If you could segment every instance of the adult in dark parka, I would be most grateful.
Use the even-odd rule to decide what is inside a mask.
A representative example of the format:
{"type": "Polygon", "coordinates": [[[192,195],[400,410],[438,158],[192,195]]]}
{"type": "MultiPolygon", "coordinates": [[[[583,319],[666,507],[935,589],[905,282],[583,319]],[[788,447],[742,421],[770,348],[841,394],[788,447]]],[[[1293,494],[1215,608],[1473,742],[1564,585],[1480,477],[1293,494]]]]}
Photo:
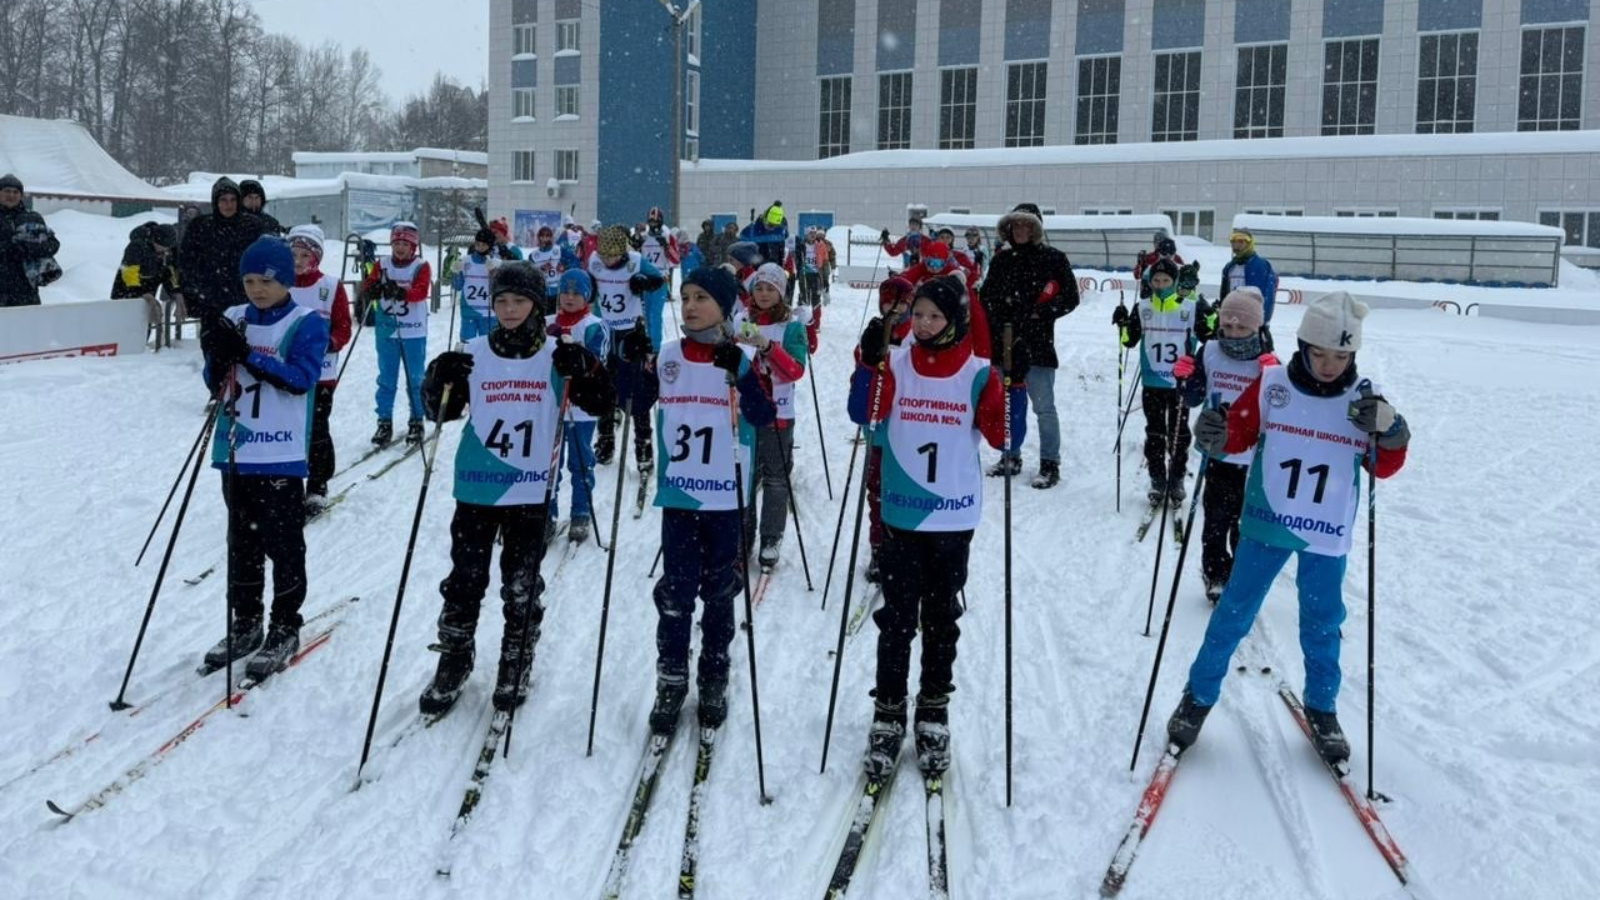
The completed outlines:
{"type": "Polygon", "coordinates": [[[240,188],[230,179],[222,176],[212,188],[212,211],[195,219],[187,226],[179,249],[180,278],[189,312],[201,320],[202,332],[229,307],[247,302],[239,272],[240,261],[246,249],[267,231],[267,222],[242,208],[240,188]]]}
{"type": "Polygon", "coordinates": [[[0,178],[0,307],[38,305],[40,301],[38,288],[29,276],[29,269],[40,261],[53,256],[59,251],[59,241],[49,229],[42,216],[29,210],[24,203],[23,183],[15,175],[7,174],[0,178]]]}

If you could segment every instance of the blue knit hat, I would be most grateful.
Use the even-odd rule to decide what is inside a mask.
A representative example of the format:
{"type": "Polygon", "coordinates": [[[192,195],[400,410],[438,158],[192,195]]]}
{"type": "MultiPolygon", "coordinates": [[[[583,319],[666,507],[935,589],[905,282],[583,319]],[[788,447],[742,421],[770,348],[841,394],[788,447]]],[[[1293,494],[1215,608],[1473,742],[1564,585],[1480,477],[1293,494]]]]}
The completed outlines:
{"type": "Polygon", "coordinates": [[[255,274],[272,279],[287,287],[293,287],[295,272],[293,255],[288,242],[277,236],[262,235],[242,255],[239,268],[240,276],[255,274]]]}
{"type": "Polygon", "coordinates": [[[733,276],[724,267],[699,267],[683,278],[683,285],[693,284],[703,289],[713,298],[720,308],[725,320],[731,318],[734,306],[739,294],[739,285],[733,276]]]}
{"type": "Polygon", "coordinates": [[[559,283],[559,293],[571,293],[583,296],[587,303],[593,298],[593,282],[589,275],[584,271],[577,269],[569,269],[562,274],[559,283]]]}

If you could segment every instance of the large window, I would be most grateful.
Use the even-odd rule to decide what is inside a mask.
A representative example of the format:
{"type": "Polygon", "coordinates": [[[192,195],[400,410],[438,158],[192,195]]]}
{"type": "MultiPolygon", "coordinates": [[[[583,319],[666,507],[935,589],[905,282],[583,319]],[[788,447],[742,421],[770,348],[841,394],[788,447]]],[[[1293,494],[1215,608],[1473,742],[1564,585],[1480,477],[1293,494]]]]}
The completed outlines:
{"type": "Polygon", "coordinates": [[[683,150],[683,158],[697,161],[699,153],[700,106],[700,82],[701,74],[698,69],[689,69],[686,74],[684,126],[685,136],[685,144],[683,150]]]}
{"type": "Polygon", "coordinates": [[[1336,217],[1347,218],[1393,218],[1398,216],[1398,210],[1393,208],[1357,207],[1335,208],[1334,213],[1336,217]]]}
{"type": "Polygon", "coordinates": [[[1585,246],[1600,249],[1600,211],[1563,211],[1539,211],[1539,224],[1561,228],[1565,233],[1565,244],[1572,246],[1585,246]]]}
{"type": "Polygon", "coordinates": [[[532,88],[512,88],[513,118],[518,119],[535,119],[535,108],[536,90],[532,88]]]}
{"type": "Polygon", "coordinates": [[[576,182],[579,178],[579,151],[572,149],[555,151],[555,159],[556,177],[558,181],[567,182],[576,182]]]}
{"type": "Polygon", "coordinates": [[[1200,50],[1158,54],[1155,58],[1155,79],[1152,130],[1152,141],[1192,141],[1198,139],[1198,115],[1200,96],[1200,83],[1201,55],[1200,50]]]}
{"type": "Polygon", "coordinates": [[[1581,26],[1523,29],[1519,88],[1518,131],[1576,130],[1580,127],[1585,28],[1581,26]]]}
{"type": "Polygon", "coordinates": [[[1196,236],[1208,242],[1213,239],[1215,219],[1215,211],[1210,209],[1166,209],[1161,212],[1172,221],[1176,234],[1196,236]]]}
{"type": "Polygon", "coordinates": [[[1279,43],[1238,48],[1233,137],[1238,138],[1267,138],[1284,136],[1287,44],[1279,43]]]}
{"type": "Polygon", "coordinates": [[[557,86],[555,90],[556,112],[557,117],[571,117],[575,118],[579,116],[580,100],[580,89],[578,85],[557,86]]]}
{"type": "Polygon", "coordinates": [[[512,181],[521,182],[529,182],[535,180],[535,151],[530,150],[513,151],[513,164],[512,181]]]}
{"type": "Polygon", "coordinates": [[[556,23],[557,35],[557,52],[568,51],[576,52],[580,50],[580,21],[576,20],[560,21],[556,23]]]}
{"type": "Polygon", "coordinates": [[[1375,38],[1348,39],[1325,42],[1322,119],[1321,134],[1326,135],[1375,134],[1375,121],[1378,69],[1379,39],[1375,38]]]}
{"type": "Polygon", "coordinates": [[[1457,33],[1425,34],[1420,38],[1416,126],[1417,133],[1461,133],[1474,131],[1478,32],[1457,33]]]}
{"type": "Polygon", "coordinates": [[[698,63],[698,58],[700,54],[701,26],[701,7],[696,4],[685,24],[685,42],[686,52],[693,62],[698,63]]]}
{"type": "Polygon", "coordinates": [[[912,74],[908,72],[879,74],[877,150],[908,149],[910,145],[912,74]]]}
{"type": "Polygon", "coordinates": [[[1105,57],[1080,58],[1078,64],[1077,106],[1075,144],[1103,144],[1116,143],[1119,123],[1120,91],[1120,57],[1105,57]]]}
{"type": "Polygon", "coordinates": [[[1489,209],[1437,209],[1433,209],[1432,218],[1439,220],[1497,221],[1500,217],[1500,211],[1489,209]]]}
{"type": "Polygon", "coordinates": [[[535,55],[536,25],[530,24],[513,25],[513,56],[518,57],[527,57],[535,55]]]}
{"type": "Polygon", "coordinates": [[[1004,143],[1006,147],[1042,146],[1044,142],[1044,123],[1046,100],[1046,85],[1047,63],[1043,62],[1011,63],[1007,68],[1006,127],[1004,143]]]}
{"type": "Polygon", "coordinates": [[[975,147],[975,124],[977,81],[978,70],[975,66],[941,70],[939,149],[971,149],[975,147]]]}
{"type": "Polygon", "coordinates": [[[818,158],[825,158],[849,153],[850,141],[851,83],[850,76],[838,76],[820,79],[818,158]]]}

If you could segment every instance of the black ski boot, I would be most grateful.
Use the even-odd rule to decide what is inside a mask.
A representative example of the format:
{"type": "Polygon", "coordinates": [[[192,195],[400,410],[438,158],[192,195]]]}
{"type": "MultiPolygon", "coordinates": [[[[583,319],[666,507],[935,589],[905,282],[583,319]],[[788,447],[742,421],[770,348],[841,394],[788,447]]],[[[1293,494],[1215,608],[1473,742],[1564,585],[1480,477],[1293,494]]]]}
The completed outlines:
{"type": "Polygon", "coordinates": [[[409,421],[405,441],[408,446],[418,446],[424,441],[424,427],[421,419],[413,419],[409,421]]]}
{"type": "Polygon", "coordinates": [[[1022,461],[1020,456],[1003,455],[1000,460],[987,471],[988,476],[993,477],[1018,476],[1022,470],[1022,461]]]}
{"type": "Polygon", "coordinates": [[[601,431],[597,437],[594,454],[597,465],[608,465],[613,461],[615,453],[615,438],[613,433],[608,431],[601,431]]]}
{"type": "Polygon", "coordinates": [[[1176,747],[1178,753],[1182,753],[1195,742],[1206,718],[1213,707],[1198,704],[1189,691],[1185,688],[1178,706],[1168,722],[1168,739],[1170,744],[1176,747]]]}
{"type": "Polygon", "coordinates": [[[304,500],[305,517],[308,521],[319,515],[326,509],[328,502],[326,483],[307,484],[304,500]]]}
{"type": "Polygon", "coordinates": [[[453,706],[459,697],[474,667],[475,657],[474,647],[470,644],[460,645],[448,645],[441,643],[432,645],[428,648],[441,654],[433,680],[419,697],[419,710],[423,715],[436,717],[445,715],[453,706]]]}
{"type": "Polygon", "coordinates": [[[950,763],[950,730],[948,724],[948,706],[949,698],[947,694],[935,697],[919,694],[915,718],[915,744],[919,767],[926,776],[937,776],[948,770],[950,763]]]}
{"type": "Polygon", "coordinates": [[[1208,579],[1206,582],[1205,593],[1207,600],[1214,604],[1218,603],[1221,597],[1226,584],[1226,580],[1212,580],[1208,579]]]}
{"type": "Polygon", "coordinates": [[[1167,491],[1167,502],[1172,510],[1181,510],[1187,498],[1186,487],[1184,480],[1181,476],[1170,481],[1167,491]]]}
{"type": "Polygon", "coordinates": [[[664,736],[672,734],[675,730],[688,692],[687,678],[683,675],[658,675],[655,702],[649,716],[650,729],[654,734],[664,736]]]}
{"type": "Polygon", "coordinates": [[[392,421],[387,419],[380,419],[370,442],[377,447],[385,447],[394,441],[392,421]]]}
{"type": "Polygon", "coordinates": [[[246,674],[249,679],[260,682],[283,670],[300,648],[298,627],[274,623],[269,628],[264,642],[258,651],[248,660],[246,674]]]}
{"type": "Polygon", "coordinates": [[[585,543],[590,535],[591,524],[588,518],[574,518],[569,522],[568,531],[568,540],[572,543],[585,543]]]}
{"type": "Polygon", "coordinates": [[[245,618],[236,616],[232,624],[231,634],[213,646],[204,656],[204,668],[214,671],[226,667],[230,658],[236,661],[248,656],[261,647],[263,640],[263,624],[261,618],[245,618]],[[232,648],[230,655],[230,643],[232,648]]]}
{"type": "Polygon", "coordinates": [[[698,722],[702,728],[718,728],[725,722],[728,708],[727,697],[728,683],[726,677],[718,679],[700,678],[698,685],[698,722]]]}
{"type": "Polygon", "coordinates": [[[1166,481],[1152,477],[1147,497],[1150,506],[1157,508],[1165,502],[1168,492],[1168,486],[1166,481]]]}
{"type": "Polygon", "coordinates": [[[1049,489],[1060,483],[1060,474],[1059,463],[1055,461],[1041,460],[1039,468],[1039,472],[1030,485],[1036,489],[1049,489]]]}
{"type": "Polygon", "coordinates": [[[869,780],[885,782],[897,766],[906,731],[905,723],[906,703],[902,701],[887,703],[880,701],[875,702],[875,715],[869,731],[867,751],[863,760],[863,768],[869,780]]]}
{"type": "Polygon", "coordinates": [[[1335,713],[1320,711],[1306,706],[1305,710],[1307,721],[1312,731],[1312,739],[1319,753],[1329,766],[1337,768],[1347,763],[1350,755],[1350,747],[1347,739],[1340,726],[1335,713]]]}
{"type": "Polygon", "coordinates": [[[517,640],[523,630],[521,624],[507,621],[502,642],[496,683],[493,694],[493,704],[496,710],[508,711],[524,703],[528,694],[535,649],[540,636],[540,628],[532,625],[527,628],[526,641],[519,646],[517,640]]]}
{"type": "Polygon", "coordinates": [[[641,470],[648,470],[653,464],[653,445],[649,440],[635,441],[635,453],[636,463],[641,470]]]}

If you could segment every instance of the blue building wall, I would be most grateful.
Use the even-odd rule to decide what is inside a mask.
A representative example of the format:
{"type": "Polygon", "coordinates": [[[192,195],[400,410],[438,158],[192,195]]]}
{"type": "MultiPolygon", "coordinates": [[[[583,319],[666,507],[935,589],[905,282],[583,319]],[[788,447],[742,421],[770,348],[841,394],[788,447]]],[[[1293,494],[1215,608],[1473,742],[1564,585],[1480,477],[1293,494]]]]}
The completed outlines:
{"type": "Polygon", "coordinates": [[[708,0],[701,5],[700,155],[705,158],[749,159],[754,157],[754,111],[755,107],[757,4],[748,0],[708,0]]]}
{"type": "Polygon", "coordinates": [[[598,216],[606,225],[642,222],[651,206],[670,207],[672,72],[672,29],[668,15],[660,7],[645,8],[635,3],[608,3],[600,6],[598,159],[596,167],[598,216]]]}

